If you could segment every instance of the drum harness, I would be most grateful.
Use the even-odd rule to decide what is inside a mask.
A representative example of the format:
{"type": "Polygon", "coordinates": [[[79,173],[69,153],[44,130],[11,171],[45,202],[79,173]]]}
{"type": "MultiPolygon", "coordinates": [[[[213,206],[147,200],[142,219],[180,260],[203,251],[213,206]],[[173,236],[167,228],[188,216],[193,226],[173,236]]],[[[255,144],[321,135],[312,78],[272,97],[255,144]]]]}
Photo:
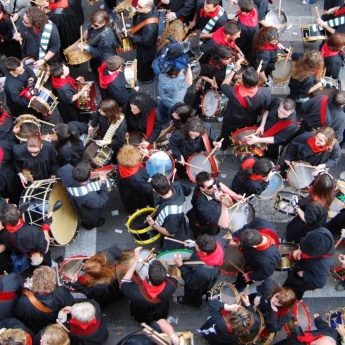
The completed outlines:
{"type": "MultiPolygon", "coordinates": [[[[100,190],[102,182],[100,180],[98,181],[91,182],[84,186],[74,187],[67,187],[67,190],[72,196],[79,197],[87,195],[88,193],[94,191],[96,192],[100,190]]],[[[112,182],[110,178],[107,178],[107,188],[111,187],[112,186],[112,182]]]]}

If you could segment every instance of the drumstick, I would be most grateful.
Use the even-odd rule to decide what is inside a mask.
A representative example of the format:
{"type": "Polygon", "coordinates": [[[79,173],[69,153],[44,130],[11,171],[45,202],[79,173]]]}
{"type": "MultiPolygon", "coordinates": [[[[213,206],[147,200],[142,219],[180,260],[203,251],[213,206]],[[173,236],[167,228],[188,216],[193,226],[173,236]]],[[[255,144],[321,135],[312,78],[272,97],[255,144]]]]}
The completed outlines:
{"type": "Polygon", "coordinates": [[[150,251],[147,257],[145,257],[147,258],[143,260],[141,268],[136,272],[139,273],[142,269],[144,267],[145,263],[147,263],[150,257],[155,249],[154,246],[150,251]]]}
{"type": "MultiPolygon", "coordinates": [[[[153,217],[157,211],[157,210],[159,206],[158,204],[155,209],[152,213],[147,216],[149,217],[153,217]]],[[[143,222],[145,223],[148,221],[146,220],[143,222]]]]}
{"type": "Polygon", "coordinates": [[[334,247],[336,249],[343,240],[343,238],[340,238],[336,243],[334,247]]]}
{"type": "Polygon", "coordinates": [[[297,178],[300,183],[302,183],[302,182],[298,176],[294,168],[293,167],[292,163],[291,166],[290,164],[291,169],[297,178]]]}
{"type": "MultiPolygon", "coordinates": [[[[192,167],[200,170],[204,170],[203,169],[199,167],[186,162],[184,164],[192,167]]],[[[174,160],[177,162],[178,162],[176,159],[174,160]]]]}
{"type": "MultiPolygon", "coordinates": [[[[215,147],[211,152],[205,159],[202,163],[203,165],[215,151],[217,148],[215,147]]],[[[222,143],[224,139],[223,137],[220,141],[220,143],[222,143]]]]}
{"type": "MultiPolygon", "coordinates": [[[[290,55],[290,53],[288,53],[285,59],[285,60],[282,71],[283,73],[285,69],[287,64],[288,59],[290,55]]],[[[291,53],[291,45],[289,49],[290,51],[291,53]]]]}
{"type": "Polygon", "coordinates": [[[315,10],[317,14],[317,17],[320,18],[320,16],[319,11],[317,6],[316,5],[315,10]]]}
{"type": "Polygon", "coordinates": [[[248,297],[249,284],[247,284],[245,289],[245,293],[248,297]]]}
{"type": "MultiPolygon", "coordinates": [[[[17,33],[18,35],[18,30],[17,29],[14,21],[12,16],[10,16],[11,21],[14,28],[16,34],[17,33]]],[[[21,46],[22,44],[22,38],[19,40],[20,44],[21,46]]]]}
{"type": "Polygon", "coordinates": [[[281,14],[281,0],[279,0],[278,11],[278,18],[280,18],[281,14]]]}
{"type": "MultiPolygon", "coordinates": [[[[234,207],[239,206],[237,205],[241,204],[241,202],[239,202],[235,204],[230,207],[229,206],[229,210],[234,207]]],[[[245,201],[255,196],[255,194],[253,194],[249,196],[242,201],[245,201]]]]}
{"type": "Polygon", "coordinates": [[[124,30],[125,28],[124,34],[126,38],[127,36],[127,32],[125,23],[124,16],[123,12],[121,12],[121,17],[123,25],[124,30]]]}
{"type": "Polygon", "coordinates": [[[45,124],[49,125],[53,127],[55,127],[55,124],[52,124],[48,122],[38,119],[36,120],[38,121],[45,124]]]}
{"type": "MultiPolygon", "coordinates": [[[[236,207],[233,213],[229,219],[229,223],[228,221],[229,225],[234,215],[238,209],[238,207],[239,207],[241,203],[238,202],[236,207]]],[[[245,197],[246,193],[245,194],[244,192],[243,197],[245,197]]]]}
{"type": "Polygon", "coordinates": [[[126,138],[126,142],[128,146],[129,144],[129,138],[126,138]]]}
{"type": "Polygon", "coordinates": [[[63,324],[58,318],[56,321],[59,325],[60,323],[60,325],[66,332],[70,333],[69,329],[63,325],[63,324]]]}
{"type": "Polygon", "coordinates": [[[167,240],[183,244],[188,244],[186,242],[174,239],[170,237],[166,236],[165,235],[165,240],[167,240]]]}
{"type": "Polygon", "coordinates": [[[300,164],[298,165],[303,167],[315,169],[315,166],[305,164],[301,163],[298,163],[300,164]]]}
{"type": "Polygon", "coordinates": [[[62,284],[60,280],[59,270],[58,268],[58,264],[55,265],[56,274],[56,278],[58,286],[62,286],[62,284]]]}
{"type": "MultiPolygon", "coordinates": [[[[213,81],[216,85],[217,84],[216,79],[217,78],[213,77],[213,81]]],[[[216,89],[217,89],[217,86],[213,87],[216,89]]]]}
{"type": "Polygon", "coordinates": [[[83,46],[82,48],[83,42],[83,29],[81,24],[80,29],[80,38],[81,48],[81,52],[83,52],[83,46]]]}
{"type": "Polygon", "coordinates": [[[261,71],[261,67],[262,67],[263,60],[261,60],[257,69],[257,70],[258,75],[261,71]]]}

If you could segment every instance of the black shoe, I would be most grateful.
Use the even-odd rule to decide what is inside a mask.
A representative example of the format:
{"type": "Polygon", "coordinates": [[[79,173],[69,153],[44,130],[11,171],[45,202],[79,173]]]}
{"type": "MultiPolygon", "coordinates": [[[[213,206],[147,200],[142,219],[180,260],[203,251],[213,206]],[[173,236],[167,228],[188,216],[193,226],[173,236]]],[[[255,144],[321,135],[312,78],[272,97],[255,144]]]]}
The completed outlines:
{"type": "Polygon", "coordinates": [[[57,264],[61,264],[62,263],[64,259],[63,256],[59,256],[54,260],[57,264]]]}
{"type": "Polygon", "coordinates": [[[87,230],[91,230],[97,226],[95,225],[90,225],[83,222],[82,223],[83,227],[87,230]]]}
{"type": "Polygon", "coordinates": [[[148,84],[152,83],[154,79],[150,79],[152,80],[144,81],[139,82],[142,84],[148,84]]]}
{"type": "Polygon", "coordinates": [[[96,225],[96,227],[100,227],[104,225],[105,223],[105,219],[104,218],[100,218],[96,225]]]}

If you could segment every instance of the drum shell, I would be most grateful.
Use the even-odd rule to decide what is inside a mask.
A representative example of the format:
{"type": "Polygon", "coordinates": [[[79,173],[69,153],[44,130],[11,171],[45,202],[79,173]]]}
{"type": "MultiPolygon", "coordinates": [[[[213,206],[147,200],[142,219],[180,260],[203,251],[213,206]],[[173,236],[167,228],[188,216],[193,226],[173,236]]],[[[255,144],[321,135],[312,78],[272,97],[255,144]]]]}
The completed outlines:
{"type": "Polygon", "coordinates": [[[296,189],[294,190],[299,190],[308,188],[313,181],[314,177],[312,173],[314,169],[313,167],[310,163],[302,161],[297,161],[299,162],[293,162],[293,170],[290,166],[289,168],[286,175],[287,181],[291,188],[296,189]]]}
{"type": "Polygon", "coordinates": [[[341,241],[338,245],[335,251],[334,260],[333,264],[332,265],[330,275],[337,280],[341,280],[340,281],[344,280],[345,274],[345,267],[343,267],[342,263],[339,259],[339,254],[345,254],[345,241],[341,241]]]}
{"type": "Polygon", "coordinates": [[[89,142],[84,152],[82,157],[82,161],[85,161],[90,162],[93,168],[99,168],[109,163],[113,155],[113,150],[107,146],[101,147],[94,142],[89,142]]]}
{"type": "Polygon", "coordinates": [[[318,89],[313,92],[313,97],[320,95],[325,95],[329,97],[332,97],[340,88],[340,81],[339,83],[338,79],[334,79],[330,77],[326,77],[325,75],[324,79],[326,80],[326,86],[323,87],[318,89]]]}
{"type": "Polygon", "coordinates": [[[79,40],[73,44],[65,49],[63,52],[65,56],[66,60],[69,65],[78,65],[88,61],[92,59],[92,55],[84,51],[85,50],[81,51],[81,50],[78,46],[80,42],[80,40],[79,40]]]}
{"type": "Polygon", "coordinates": [[[234,147],[234,152],[236,156],[246,156],[249,154],[251,154],[253,149],[257,147],[261,149],[261,150],[265,150],[267,148],[267,144],[263,143],[253,144],[255,145],[249,145],[245,139],[246,136],[256,133],[258,127],[254,126],[250,126],[248,127],[242,128],[232,133],[232,134],[230,138],[233,143],[234,147]]]}
{"type": "Polygon", "coordinates": [[[232,276],[233,276],[240,272],[236,267],[231,264],[233,263],[238,267],[243,270],[244,264],[244,258],[242,253],[239,249],[237,245],[233,245],[231,244],[225,248],[225,254],[223,262],[223,264],[221,267],[221,273],[225,275],[232,276]]]}
{"type": "Polygon", "coordinates": [[[91,83],[90,88],[90,90],[83,92],[81,96],[77,99],[76,104],[79,109],[83,112],[92,112],[96,110],[97,104],[97,97],[96,88],[94,84],[95,83],[87,82],[80,82],[78,85],[78,91],[80,92],[82,88],[86,85],[91,83]]]}
{"type": "Polygon", "coordinates": [[[137,61],[135,58],[133,61],[129,61],[125,62],[124,72],[125,78],[127,82],[130,86],[132,88],[134,88],[136,84],[137,78],[137,61]]]}
{"type": "Polygon", "coordinates": [[[295,216],[296,212],[290,202],[294,194],[293,193],[283,192],[279,192],[277,196],[276,200],[273,206],[278,212],[284,213],[287,215],[295,216]]]}
{"type": "Polygon", "coordinates": [[[36,110],[37,112],[45,114],[52,113],[57,105],[58,104],[58,100],[56,96],[49,90],[42,86],[40,86],[38,90],[39,91],[38,95],[32,97],[30,100],[28,107],[30,107],[36,110]]]}
{"type": "Polygon", "coordinates": [[[336,183],[336,189],[334,201],[338,204],[343,207],[345,206],[345,182],[341,180],[338,180],[336,183]]]}
{"type": "Polygon", "coordinates": [[[278,248],[281,257],[280,261],[277,262],[277,265],[275,269],[277,271],[286,271],[291,269],[294,265],[295,261],[287,257],[293,252],[293,251],[299,249],[299,245],[292,243],[281,243],[278,248]]]}
{"type": "Polygon", "coordinates": [[[275,83],[282,83],[284,84],[288,82],[290,78],[291,74],[292,66],[292,59],[290,58],[289,57],[286,61],[286,57],[282,55],[278,55],[278,57],[277,61],[275,65],[275,70],[272,71],[272,77],[275,83]]]}
{"type": "Polygon", "coordinates": [[[117,47],[117,51],[122,53],[131,51],[136,49],[137,48],[133,45],[132,40],[128,37],[123,37],[122,42],[122,47],[118,48],[117,47]]]}
{"type": "Polygon", "coordinates": [[[302,41],[312,43],[317,41],[318,40],[326,40],[327,38],[327,36],[323,35],[322,35],[320,31],[314,32],[310,30],[311,25],[303,25],[301,26],[302,36],[302,41]]]}
{"type": "Polygon", "coordinates": [[[218,168],[218,164],[215,158],[212,156],[208,158],[205,154],[201,153],[196,153],[192,155],[188,159],[187,163],[186,170],[188,176],[191,181],[195,183],[195,178],[198,173],[202,171],[205,171],[210,173],[215,178],[218,176],[219,172],[218,168]],[[189,165],[188,164],[194,165],[195,167],[189,165]],[[196,168],[196,167],[199,167],[200,165],[200,169],[196,168]]]}
{"type": "Polygon", "coordinates": [[[288,337],[290,337],[292,334],[296,332],[296,327],[295,323],[301,327],[303,332],[310,332],[311,330],[311,321],[309,309],[307,307],[304,302],[300,301],[297,301],[294,305],[292,309],[292,311],[294,318],[284,325],[283,327],[288,337]]]}
{"type": "Polygon", "coordinates": [[[30,68],[35,73],[36,77],[41,79],[40,85],[44,85],[48,80],[50,76],[50,68],[49,64],[45,63],[40,67],[39,68],[35,68],[34,65],[35,59],[29,56],[22,59],[22,63],[30,68]]]}
{"type": "Polygon", "coordinates": [[[30,134],[37,132],[40,132],[40,124],[36,117],[36,116],[29,114],[24,114],[22,115],[21,115],[15,119],[14,124],[15,126],[21,123],[20,126],[20,132],[15,134],[16,138],[21,141],[26,142],[30,134]],[[22,129],[23,131],[25,133],[22,133],[22,129]]]}

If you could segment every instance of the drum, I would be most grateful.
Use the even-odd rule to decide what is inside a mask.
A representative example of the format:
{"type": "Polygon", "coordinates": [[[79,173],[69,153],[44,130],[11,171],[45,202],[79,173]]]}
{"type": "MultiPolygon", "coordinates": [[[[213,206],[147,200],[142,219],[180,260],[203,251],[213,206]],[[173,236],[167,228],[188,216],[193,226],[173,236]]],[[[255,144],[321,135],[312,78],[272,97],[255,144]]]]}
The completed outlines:
{"type": "Polygon", "coordinates": [[[40,132],[40,124],[36,117],[36,116],[29,114],[23,114],[16,118],[14,122],[14,126],[18,126],[21,128],[20,129],[19,133],[15,134],[16,138],[22,141],[26,142],[29,136],[33,133],[40,132]]]}
{"type": "Polygon", "coordinates": [[[309,310],[305,304],[305,303],[301,301],[297,301],[294,305],[292,309],[293,317],[290,321],[283,326],[286,333],[289,338],[293,334],[291,333],[296,333],[296,324],[301,327],[303,332],[310,332],[311,330],[311,320],[309,310]]]}
{"type": "Polygon", "coordinates": [[[197,79],[199,76],[201,71],[201,67],[200,62],[193,58],[189,61],[189,65],[190,63],[193,79],[193,80],[197,79]]]}
{"type": "Polygon", "coordinates": [[[340,253],[341,254],[345,254],[345,241],[341,241],[339,245],[336,248],[334,257],[334,261],[331,268],[331,272],[330,275],[337,280],[344,280],[345,274],[345,268],[342,264],[338,257],[340,253]]]}
{"type": "Polygon", "coordinates": [[[63,52],[65,56],[66,60],[69,65],[78,65],[88,61],[92,58],[92,55],[86,52],[84,51],[86,50],[81,51],[81,50],[78,46],[80,43],[80,39],[73,44],[65,49],[63,52]]]}
{"type": "MultiPolygon", "coordinates": [[[[116,274],[118,282],[120,283],[124,276],[125,275],[132,264],[134,260],[135,255],[133,250],[123,250],[122,255],[121,257],[117,259],[116,264],[116,274]]],[[[148,267],[150,262],[154,259],[155,259],[155,255],[153,255],[152,259],[150,259],[147,263],[141,262],[143,263],[138,263],[136,267],[136,271],[142,280],[144,280],[148,275],[148,267]]],[[[140,257],[144,260],[146,260],[149,255],[150,251],[151,250],[143,249],[140,253],[140,257]]]]}
{"type": "Polygon", "coordinates": [[[205,91],[202,97],[201,102],[201,108],[203,115],[207,117],[211,117],[219,114],[221,97],[218,92],[212,89],[208,89],[210,90],[205,91]]]}
{"type": "Polygon", "coordinates": [[[158,260],[162,262],[167,271],[168,272],[166,273],[175,278],[179,281],[179,286],[184,286],[184,284],[180,269],[178,267],[174,261],[175,255],[177,253],[179,253],[183,259],[188,259],[192,256],[193,252],[192,250],[186,249],[178,249],[176,250],[171,250],[160,253],[157,257],[158,260]]]}
{"type": "Polygon", "coordinates": [[[272,71],[272,77],[275,83],[281,83],[286,84],[289,80],[291,75],[292,65],[292,60],[289,56],[286,60],[286,56],[282,55],[283,54],[278,54],[277,62],[276,62],[275,66],[275,70],[272,71]]]}
{"type": "Polygon", "coordinates": [[[335,197],[334,201],[338,203],[340,206],[345,207],[345,181],[339,180],[337,180],[336,184],[335,197]]]}
{"type": "Polygon", "coordinates": [[[280,17],[278,9],[273,8],[269,10],[266,15],[265,20],[268,24],[268,26],[272,26],[276,27],[280,34],[281,33],[285,30],[285,29],[287,25],[287,18],[286,14],[282,11],[280,11],[280,17]]]}
{"type": "Polygon", "coordinates": [[[86,147],[82,157],[82,161],[86,161],[90,163],[94,168],[98,168],[108,164],[110,161],[114,153],[112,149],[107,146],[100,147],[96,142],[89,142],[89,143],[86,147]]]}
{"type": "Polygon", "coordinates": [[[77,273],[78,277],[85,274],[85,271],[83,271],[83,266],[86,260],[87,260],[91,257],[84,255],[74,255],[74,256],[67,258],[60,264],[59,271],[59,279],[63,286],[72,292],[78,292],[71,286],[71,281],[75,275],[77,273]]]}
{"type": "Polygon", "coordinates": [[[186,171],[190,180],[195,183],[195,178],[198,173],[202,171],[204,171],[208,172],[212,174],[213,178],[216,178],[218,176],[219,172],[218,168],[218,164],[214,157],[212,155],[208,160],[206,155],[202,153],[196,153],[192,155],[188,159],[187,163],[190,164],[186,166],[186,171]]]}
{"type": "Polygon", "coordinates": [[[302,161],[298,162],[292,162],[293,170],[290,166],[287,172],[287,181],[291,188],[298,190],[305,189],[310,186],[314,179],[314,177],[312,174],[313,170],[314,172],[314,167],[309,163],[307,162],[302,161]]]}
{"type": "Polygon", "coordinates": [[[252,153],[252,150],[256,148],[260,148],[261,150],[265,150],[267,146],[267,144],[262,143],[258,143],[254,145],[249,145],[246,140],[245,137],[252,134],[256,133],[258,127],[254,126],[252,126],[248,127],[242,128],[232,133],[231,137],[230,138],[232,141],[234,145],[234,152],[236,156],[245,156],[252,153]]]}
{"type": "MultiPolygon", "coordinates": [[[[334,199],[328,211],[327,220],[328,221],[332,220],[334,217],[338,215],[343,208],[345,206],[341,206],[339,202],[335,199],[334,199]]],[[[337,189],[336,192],[337,194],[337,189]]]]}
{"type": "Polygon", "coordinates": [[[176,129],[176,127],[172,125],[169,126],[169,127],[161,131],[160,135],[159,136],[156,140],[154,144],[155,145],[154,147],[162,151],[169,151],[170,149],[169,138],[176,129]]]}
{"type": "Polygon", "coordinates": [[[113,190],[116,186],[118,181],[117,180],[117,173],[114,165],[109,165],[96,169],[91,172],[90,179],[92,180],[99,179],[100,173],[101,172],[105,172],[108,178],[107,184],[108,186],[108,191],[109,191],[113,190]]]}
{"type": "Polygon", "coordinates": [[[76,104],[79,109],[83,112],[92,112],[96,110],[97,104],[97,99],[96,88],[93,82],[81,82],[78,84],[78,90],[80,91],[85,85],[90,84],[90,89],[87,91],[83,92],[81,96],[77,99],[76,104]]]}
{"type": "Polygon", "coordinates": [[[161,151],[155,150],[150,150],[149,155],[144,158],[144,162],[146,167],[147,173],[152,177],[157,173],[163,174],[165,176],[170,180],[173,176],[175,171],[175,162],[173,158],[169,153],[161,151]]]}
{"type": "Polygon", "coordinates": [[[128,61],[124,63],[124,72],[125,78],[127,82],[128,86],[128,88],[134,88],[137,80],[137,59],[132,60],[134,61],[128,61]]]}
{"type": "Polygon", "coordinates": [[[72,242],[77,233],[78,218],[71,204],[70,203],[67,190],[64,188],[60,180],[37,180],[24,190],[19,203],[29,203],[29,207],[24,214],[24,218],[25,222],[31,225],[41,226],[47,215],[52,209],[56,201],[60,200],[64,203],[60,209],[53,213],[52,218],[52,223],[50,227],[50,231],[52,236],[51,241],[51,245],[58,246],[66,245],[72,242]]]}
{"type": "Polygon", "coordinates": [[[221,273],[225,275],[232,276],[233,276],[240,272],[237,268],[243,269],[244,265],[244,258],[242,253],[239,249],[238,246],[230,244],[225,249],[225,254],[223,264],[221,267],[221,273]],[[237,267],[233,266],[234,263],[237,267]]]}
{"type": "Polygon", "coordinates": [[[328,38],[326,37],[324,29],[322,33],[321,32],[318,25],[303,25],[301,26],[302,34],[302,40],[305,42],[313,43],[319,40],[325,40],[328,38]]]}
{"type": "Polygon", "coordinates": [[[240,342],[240,343],[248,345],[255,344],[259,344],[260,335],[264,329],[265,328],[264,319],[264,318],[261,312],[257,309],[255,309],[255,312],[257,316],[260,320],[260,326],[258,332],[251,332],[247,335],[243,336],[239,338],[240,342]]]}
{"type": "Polygon", "coordinates": [[[136,49],[136,48],[133,44],[131,39],[128,37],[123,37],[122,40],[122,46],[119,48],[117,48],[117,52],[121,52],[122,53],[131,51],[136,49]]]}
{"type": "Polygon", "coordinates": [[[28,107],[30,107],[36,110],[37,112],[45,114],[51,114],[54,110],[58,103],[58,98],[50,91],[41,85],[38,90],[38,95],[32,97],[30,100],[28,107]]]}
{"type": "Polygon", "coordinates": [[[278,248],[281,257],[280,262],[279,260],[275,269],[277,271],[286,271],[290,269],[294,266],[295,261],[289,258],[288,258],[291,253],[296,250],[299,249],[299,245],[292,243],[280,243],[278,248]]]}
{"type": "Polygon", "coordinates": [[[230,305],[233,304],[238,304],[240,301],[240,296],[236,288],[231,284],[225,282],[221,282],[221,283],[215,285],[211,290],[211,299],[218,299],[222,302],[230,305]]]}
{"type": "Polygon", "coordinates": [[[40,81],[39,86],[43,85],[48,81],[50,74],[50,66],[46,63],[45,63],[40,67],[34,67],[34,62],[37,61],[33,58],[29,56],[27,57],[25,57],[22,61],[22,63],[30,68],[35,74],[38,79],[40,79],[40,81]]]}
{"type": "MultiPolygon", "coordinates": [[[[155,211],[155,208],[144,208],[139,210],[130,216],[126,224],[128,231],[132,234],[134,241],[141,245],[153,243],[161,237],[160,233],[154,230],[146,221],[147,216],[152,214],[153,211],[155,211]]],[[[151,217],[155,219],[155,216],[151,217]]]]}
{"type": "Polygon", "coordinates": [[[324,77],[324,78],[326,81],[326,86],[322,87],[313,92],[313,97],[320,95],[325,95],[330,97],[334,95],[336,92],[340,90],[340,83],[338,79],[334,79],[330,77],[324,77]]]}
{"type": "Polygon", "coordinates": [[[255,217],[255,210],[253,206],[253,205],[248,202],[243,202],[238,205],[238,207],[236,206],[231,207],[228,212],[229,212],[229,219],[230,219],[228,228],[230,231],[232,233],[240,229],[245,225],[251,222],[255,217]],[[236,214],[233,216],[234,212],[236,214]]]}
{"type": "Polygon", "coordinates": [[[131,145],[137,146],[142,143],[146,139],[146,135],[143,133],[138,131],[134,131],[129,133],[128,144],[131,145]]]}
{"type": "Polygon", "coordinates": [[[326,314],[326,321],[329,325],[331,328],[336,329],[338,325],[345,325],[345,308],[338,308],[338,309],[331,311],[330,312],[326,314]]]}
{"type": "Polygon", "coordinates": [[[292,199],[294,194],[293,193],[285,192],[279,192],[277,196],[276,200],[273,206],[278,212],[284,213],[287,215],[295,216],[296,212],[290,202],[292,199]]]}
{"type": "Polygon", "coordinates": [[[265,190],[260,194],[259,198],[266,200],[270,199],[277,195],[278,192],[284,187],[283,180],[283,179],[279,173],[276,173],[270,178],[269,183],[265,190]]]}

